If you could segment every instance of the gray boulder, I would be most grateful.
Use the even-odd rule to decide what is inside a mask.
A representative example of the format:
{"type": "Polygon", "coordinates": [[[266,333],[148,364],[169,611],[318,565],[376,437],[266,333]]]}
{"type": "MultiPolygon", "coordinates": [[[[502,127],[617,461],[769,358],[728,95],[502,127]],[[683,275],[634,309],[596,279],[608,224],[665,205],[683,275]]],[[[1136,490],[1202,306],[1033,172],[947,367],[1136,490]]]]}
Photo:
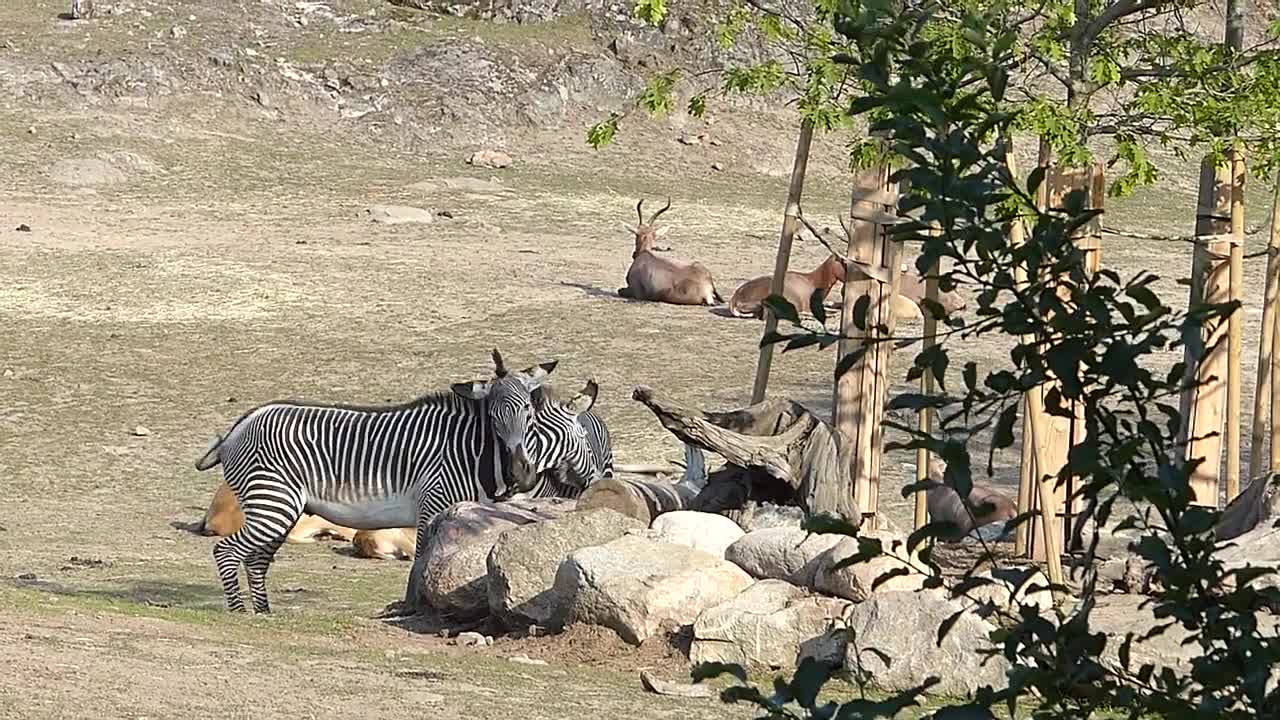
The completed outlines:
{"type": "Polygon", "coordinates": [[[474,502],[459,503],[436,515],[429,524],[427,541],[415,557],[412,572],[420,588],[419,603],[460,618],[482,617],[488,612],[487,559],[490,551],[502,532],[519,526],[560,517],[573,508],[573,501],[559,498],[533,500],[517,499],[502,503],[474,502]]]}
{"type": "Polygon", "coordinates": [[[681,626],[693,623],[704,610],[728,600],[751,584],[751,577],[737,567],[708,553],[682,546],[658,542],[640,535],[628,535],[601,546],[582,548],[571,553],[558,568],[553,592],[565,600],[563,612],[557,616],[558,624],[584,623],[609,627],[627,642],[637,645],[672,625],[681,626]]]}
{"type": "Polygon", "coordinates": [[[849,603],[840,600],[809,595],[804,590],[781,580],[768,579],[758,581],[736,596],[703,612],[694,623],[690,657],[694,663],[709,662],[733,663],[749,667],[792,668],[797,662],[802,646],[824,636],[836,620],[842,617],[849,603]]]}
{"type": "Polygon", "coordinates": [[[653,538],[659,541],[691,547],[723,558],[728,547],[744,535],[744,531],[733,520],[718,514],[693,511],[673,511],[658,516],[652,521],[653,538]]]}
{"type": "Polygon", "coordinates": [[[783,526],[766,528],[746,533],[726,549],[724,557],[757,578],[784,580],[803,587],[812,587],[817,570],[824,554],[847,536],[831,534],[810,534],[798,527],[783,526]]]}
{"type": "Polygon", "coordinates": [[[955,622],[939,648],[936,629],[964,606],[938,591],[917,592],[877,592],[852,609],[848,623],[850,634],[858,642],[847,647],[846,668],[861,667],[870,673],[872,683],[885,692],[900,692],[919,685],[933,675],[941,680],[929,689],[929,694],[953,697],[968,697],[984,684],[999,689],[1005,687],[1008,664],[1001,656],[986,656],[978,650],[994,648],[989,636],[996,626],[967,611],[955,622]]]}
{"type": "Polygon", "coordinates": [[[913,563],[904,540],[884,531],[861,531],[860,537],[880,539],[883,555],[842,567],[836,566],[859,552],[860,545],[857,539],[846,537],[820,557],[814,577],[813,588],[824,593],[856,602],[862,602],[874,592],[914,591],[923,589],[929,567],[923,563],[913,563]],[[876,585],[882,577],[887,578],[876,585]]]}
{"type": "Polygon", "coordinates": [[[644,528],[643,522],[608,509],[570,512],[558,519],[515,527],[500,534],[487,557],[488,603],[491,612],[510,627],[532,624],[550,625],[563,603],[553,590],[558,567],[568,554],[580,548],[604,544],[625,535],[626,530],[644,528]]]}

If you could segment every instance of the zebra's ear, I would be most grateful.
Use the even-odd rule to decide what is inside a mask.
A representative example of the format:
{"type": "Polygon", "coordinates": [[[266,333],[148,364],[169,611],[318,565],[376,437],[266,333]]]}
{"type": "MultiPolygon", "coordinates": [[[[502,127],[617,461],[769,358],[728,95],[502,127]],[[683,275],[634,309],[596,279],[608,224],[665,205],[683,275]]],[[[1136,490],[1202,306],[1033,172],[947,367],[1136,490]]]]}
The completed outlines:
{"type": "Polygon", "coordinates": [[[491,387],[490,383],[479,381],[465,382],[455,383],[451,385],[452,392],[461,397],[474,400],[480,400],[487,396],[491,387]]]}
{"type": "Polygon", "coordinates": [[[550,373],[555,369],[558,361],[551,361],[527,368],[524,372],[526,388],[531,391],[539,387],[547,381],[550,373]]]}
{"type": "Polygon", "coordinates": [[[593,380],[588,380],[586,387],[567,403],[567,407],[577,416],[588,411],[592,408],[597,398],[598,390],[598,384],[593,380]]]}

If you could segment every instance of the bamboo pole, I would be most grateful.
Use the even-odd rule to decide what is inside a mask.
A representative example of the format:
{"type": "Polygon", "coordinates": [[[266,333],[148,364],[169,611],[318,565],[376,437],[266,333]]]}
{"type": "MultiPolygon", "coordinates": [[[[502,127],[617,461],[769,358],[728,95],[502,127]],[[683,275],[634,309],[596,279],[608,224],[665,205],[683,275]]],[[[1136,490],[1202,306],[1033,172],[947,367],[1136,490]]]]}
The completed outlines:
{"type": "Polygon", "coordinates": [[[1280,286],[1280,208],[1280,176],[1273,189],[1273,201],[1262,318],[1258,348],[1257,377],[1254,400],[1250,453],[1249,478],[1256,479],[1267,471],[1263,461],[1266,449],[1272,450],[1269,455],[1271,471],[1275,473],[1277,460],[1280,454],[1275,451],[1274,445],[1280,437],[1274,433],[1276,400],[1272,399],[1278,388],[1273,388],[1277,305],[1277,293],[1280,286]]]}
{"type": "MultiPolygon", "coordinates": [[[[1018,495],[1018,513],[1022,514],[1031,511],[1035,504],[1033,499],[1034,467],[1034,440],[1029,413],[1029,405],[1024,398],[1023,405],[1022,439],[1018,495]]],[[[1025,522],[1018,525],[1015,531],[1015,547],[1022,549],[1031,547],[1032,526],[1025,522]]],[[[1025,223],[1020,219],[1010,224],[1010,244],[1015,248],[1025,243],[1025,223]]],[[[1011,138],[1005,137],[1005,161],[1011,177],[1017,178],[1016,162],[1011,138]]],[[[1014,268],[1015,282],[1019,288],[1026,288],[1028,281],[1025,267],[1017,263],[1014,268]]],[[[1042,139],[1039,150],[1039,164],[1046,167],[1050,158],[1049,147],[1042,139]]],[[[1036,195],[1037,206],[1043,209],[1044,187],[1043,182],[1036,195]]],[[[1025,344],[1030,340],[1025,337],[1020,340],[1025,344]]]]}
{"type": "MultiPolygon", "coordinates": [[[[799,225],[800,206],[814,129],[812,121],[805,119],[801,123],[795,151],[786,206],[770,289],[771,294],[781,294],[789,262],[793,240],[799,225]]],[[[760,402],[765,398],[773,354],[773,344],[768,344],[760,348],[752,396],[752,404],[760,402]]],[[[765,318],[764,337],[776,332],[778,319],[766,305],[763,311],[765,318]]]]}
{"type": "MultiPolygon", "coordinates": [[[[1226,501],[1229,502],[1240,493],[1241,455],[1242,367],[1244,311],[1242,305],[1234,310],[1229,319],[1228,378],[1226,445],[1227,443],[1226,501]]],[[[1243,303],[1243,254],[1244,216],[1243,193],[1245,181],[1245,165],[1242,152],[1237,144],[1231,151],[1231,242],[1229,260],[1229,284],[1231,300],[1243,303]]]]}
{"type": "MultiPolygon", "coordinates": [[[[1046,557],[1048,574],[1051,585],[1060,586],[1063,581],[1055,508],[1056,500],[1052,486],[1054,475],[1042,475],[1035,484],[1037,488],[1043,532],[1043,545],[1046,557]]],[[[1028,416],[1035,437],[1044,437],[1048,429],[1043,427],[1046,416],[1041,395],[1037,388],[1027,393],[1028,416]]],[[[1042,443],[1033,443],[1037,469],[1050,466],[1042,443]]],[[[1052,594],[1056,602],[1060,600],[1060,591],[1054,590],[1052,594]]]]}
{"type": "MultiPolygon", "coordinates": [[[[927,350],[937,345],[937,318],[925,307],[923,314],[923,348],[927,350]]],[[[916,530],[924,527],[928,522],[927,493],[923,490],[918,490],[914,495],[914,521],[916,530]]],[[[925,297],[936,302],[939,296],[939,264],[935,260],[926,278],[925,297]]],[[[916,477],[918,482],[924,482],[928,477],[930,457],[928,449],[918,447],[916,457],[916,477]]],[[[920,410],[918,417],[918,429],[923,434],[929,433],[932,427],[933,412],[931,408],[925,407],[920,410]]],[[[921,391],[924,396],[933,396],[935,381],[932,372],[924,372],[920,379],[921,391]]],[[[934,229],[932,234],[941,234],[940,229],[934,229]]]]}

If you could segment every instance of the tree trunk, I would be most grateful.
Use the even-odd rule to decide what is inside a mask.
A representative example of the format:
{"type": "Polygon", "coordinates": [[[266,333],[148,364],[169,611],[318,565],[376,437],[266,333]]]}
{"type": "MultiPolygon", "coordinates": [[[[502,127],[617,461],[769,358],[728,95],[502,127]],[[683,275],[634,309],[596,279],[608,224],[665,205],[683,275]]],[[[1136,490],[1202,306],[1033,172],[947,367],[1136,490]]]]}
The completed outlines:
{"type": "MultiPolygon", "coordinates": [[[[1260,338],[1259,342],[1250,454],[1249,477],[1257,479],[1266,471],[1263,461],[1269,442],[1274,443],[1278,435],[1268,429],[1275,427],[1273,388],[1277,306],[1277,294],[1280,287],[1280,177],[1273,189],[1273,201],[1260,338]]],[[[1273,449],[1270,453],[1271,470],[1276,472],[1276,464],[1280,457],[1273,449]]]]}
{"type": "MultiPolygon", "coordinates": [[[[799,226],[800,205],[814,129],[812,122],[806,118],[801,124],[795,152],[785,212],[770,290],[771,294],[781,294],[790,258],[792,243],[799,226]]],[[[752,403],[760,403],[765,397],[770,373],[774,346],[770,344],[761,346],[759,355],[752,395],[752,403]]],[[[768,336],[777,330],[778,319],[766,305],[763,311],[765,319],[764,336],[768,336]]]]}

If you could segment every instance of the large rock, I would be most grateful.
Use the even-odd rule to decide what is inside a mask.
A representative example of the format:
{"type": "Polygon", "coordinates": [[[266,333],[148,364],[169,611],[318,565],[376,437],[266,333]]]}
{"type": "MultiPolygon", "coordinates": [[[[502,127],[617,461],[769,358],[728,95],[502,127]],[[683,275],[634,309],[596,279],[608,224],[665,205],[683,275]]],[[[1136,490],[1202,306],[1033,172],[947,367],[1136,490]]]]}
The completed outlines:
{"type": "Polygon", "coordinates": [[[1270,569],[1272,573],[1258,577],[1250,585],[1255,588],[1280,588],[1280,529],[1268,518],[1257,527],[1220,544],[1217,555],[1227,569],[1241,569],[1249,567],[1270,569]]]}
{"type": "Polygon", "coordinates": [[[921,562],[913,563],[904,540],[886,532],[862,531],[859,537],[879,539],[881,543],[882,555],[842,567],[836,567],[859,552],[860,544],[857,538],[846,537],[819,557],[812,588],[824,593],[856,602],[863,602],[873,592],[903,591],[908,592],[923,589],[929,567],[921,562]],[[881,577],[888,577],[877,585],[876,583],[881,577]]]}
{"type": "Polygon", "coordinates": [[[849,618],[849,630],[857,642],[848,646],[846,666],[854,669],[859,661],[863,669],[869,672],[873,684],[887,692],[900,692],[917,686],[930,676],[937,676],[941,681],[929,689],[930,694],[954,697],[967,697],[981,686],[989,685],[997,689],[1005,687],[1008,664],[1002,657],[980,654],[979,649],[993,647],[989,635],[996,627],[971,612],[965,612],[953,625],[939,648],[937,641],[937,628],[964,606],[939,591],[918,592],[877,592],[853,608],[849,618]],[[886,664],[880,653],[889,658],[892,663],[886,664]]]}
{"type": "Polygon", "coordinates": [[[791,583],[805,587],[812,587],[815,575],[823,554],[848,536],[832,534],[810,534],[798,527],[771,527],[746,533],[726,549],[724,557],[757,578],[786,580],[791,583]]]}
{"type": "MultiPolygon", "coordinates": [[[[1031,606],[1037,609],[1042,616],[1047,614],[1052,610],[1054,603],[1047,576],[1037,568],[1015,567],[1004,567],[976,573],[974,577],[988,582],[969,589],[956,599],[964,606],[974,608],[989,603],[997,609],[1017,618],[1019,607],[1031,606]]],[[[953,588],[959,583],[951,583],[953,588]]]]}
{"type": "Polygon", "coordinates": [[[421,574],[421,602],[440,611],[462,618],[480,617],[488,612],[487,559],[490,551],[502,532],[519,526],[560,517],[573,508],[573,501],[559,498],[533,500],[517,499],[501,503],[473,502],[458,503],[433,517],[428,530],[428,538],[424,548],[419,548],[412,572],[421,574]]]}
{"type": "MultiPolygon", "coordinates": [[[[1202,654],[1198,642],[1187,642],[1193,634],[1175,622],[1161,633],[1142,640],[1155,627],[1169,624],[1169,617],[1156,619],[1154,611],[1155,604],[1150,598],[1138,595],[1125,594],[1099,597],[1089,616],[1090,631],[1104,633],[1108,636],[1106,645],[1099,659],[1102,664],[1113,669],[1122,668],[1119,651],[1128,633],[1134,633],[1134,640],[1130,646],[1130,671],[1136,673],[1144,664],[1154,665],[1157,675],[1166,668],[1182,675],[1191,674],[1193,661],[1202,654]]],[[[1255,615],[1260,633],[1274,637],[1280,630],[1280,617],[1260,613],[1255,615]]],[[[1280,666],[1271,670],[1270,686],[1274,688],[1280,683],[1280,666]]]]}
{"type": "Polygon", "coordinates": [[[736,596],[702,613],[694,624],[690,658],[694,662],[721,662],[753,667],[790,668],[795,667],[802,646],[824,635],[835,620],[841,617],[850,603],[835,599],[811,596],[802,589],[782,580],[767,579],[758,581],[736,596]]]}
{"type": "Polygon", "coordinates": [[[652,537],[658,541],[690,547],[707,552],[723,559],[728,547],[744,535],[744,531],[735,522],[724,516],[712,513],[692,511],[675,511],[660,515],[654,519],[651,528],[654,532],[652,537]]]}
{"type": "Polygon", "coordinates": [[[580,548],[604,544],[624,535],[627,530],[644,528],[642,522],[608,509],[571,512],[556,520],[516,527],[501,533],[487,558],[489,609],[510,627],[531,623],[545,626],[551,624],[563,603],[553,590],[558,567],[568,554],[580,548]]]}
{"type": "Polygon", "coordinates": [[[708,553],[682,546],[658,542],[639,535],[628,535],[601,546],[579,549],[569,555],[557,570],[554,590],[565,602],[564,612],[556,617],[560,625],[578,622],[610,627],[629,643],[637,645],[669,625],[692,624],[705,609],[726,601],[751,584],[751,578],[739,568],[708,553]]]}
{"type": "Polygon", "coordinates": [[[60,184],[83,187],[111,186],[125,182],[128,178],[125,172],[102,159],[77,158],[59,160],[50,168],[49,173],[52,180],[60,184]]]}
{"type": "Polygon", "coordinates": [[[754,509],[744,517],[742,526],[748,532],[773,527],[784,527],[799,528],[805,516],[804,512],[801,508],[793,506],[782,506],[771,503],[762,502],[756,505],[754,509]]]}

